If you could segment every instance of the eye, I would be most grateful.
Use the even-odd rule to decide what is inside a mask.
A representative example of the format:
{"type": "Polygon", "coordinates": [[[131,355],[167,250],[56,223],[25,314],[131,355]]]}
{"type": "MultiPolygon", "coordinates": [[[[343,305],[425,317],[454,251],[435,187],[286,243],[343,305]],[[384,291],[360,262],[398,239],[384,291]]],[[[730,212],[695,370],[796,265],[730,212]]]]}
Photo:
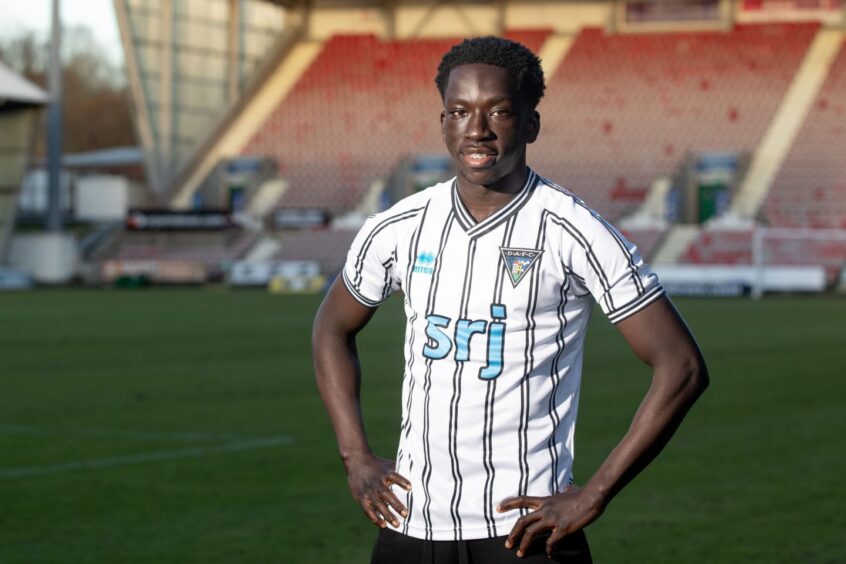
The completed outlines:
{"type": "Polygon", "coordinates": [[[502,118],[510,118],[513,114],[511,110],[506,108],[495,108],[491,113],[492,116],[502,118]]]}
{"type": "Polygon", "coordinates": [[[453,118],[461,118],[466,116],[467,112],[462,108],[453,108],[448,111],[448,114],[453,118]]]}

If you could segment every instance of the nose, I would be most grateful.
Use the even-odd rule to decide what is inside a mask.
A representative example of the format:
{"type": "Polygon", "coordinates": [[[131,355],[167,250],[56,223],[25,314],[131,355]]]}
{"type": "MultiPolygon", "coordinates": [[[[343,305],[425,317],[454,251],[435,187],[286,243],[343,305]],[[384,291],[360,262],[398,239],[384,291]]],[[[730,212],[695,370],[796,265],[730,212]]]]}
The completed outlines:
{"type": "Polygon", "coordinates": [[[488,121],[488,117],[485,112],[479,111],[475,111],[470,114],[465,132],[465,138],[473,140],[480,140],[489,137],[491,134],[488,121]]]}

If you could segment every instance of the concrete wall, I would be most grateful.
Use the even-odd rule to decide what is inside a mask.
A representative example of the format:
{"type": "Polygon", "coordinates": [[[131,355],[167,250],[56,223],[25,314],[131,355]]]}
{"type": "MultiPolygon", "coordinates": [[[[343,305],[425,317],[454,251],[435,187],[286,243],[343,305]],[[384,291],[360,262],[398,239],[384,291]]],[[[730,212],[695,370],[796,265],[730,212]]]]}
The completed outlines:
{"type": "Polygon", "coordinates": [[[311,12],[308,24],[307,36],[314,40],[323,41],[336,34],[354,33],[359,34],[371,33],[383,38],[387,32],[387,23],[382,11],[375,8],[316,8],[311,12]]]}
{"type": "Polygon", "coordinates": [[[501,17],[497,9],[492,6],[465,6],[449,5],[439,6],[434,9],[424,5],[400,7],[396,12],[395,25],[395,33],[398,38],[425,37],[447,37],[488,35],[498,33],[501,17]]]}
{"type": "Polygon", "coordinates": [[[514,2],[506,5],[506,23],[508,28],[552,28],[557,34],[576,34],[583,26],[606,27],[612,18],[612,7],[611,2],[600,2],[584,1],[582,2],[514,2]]]}

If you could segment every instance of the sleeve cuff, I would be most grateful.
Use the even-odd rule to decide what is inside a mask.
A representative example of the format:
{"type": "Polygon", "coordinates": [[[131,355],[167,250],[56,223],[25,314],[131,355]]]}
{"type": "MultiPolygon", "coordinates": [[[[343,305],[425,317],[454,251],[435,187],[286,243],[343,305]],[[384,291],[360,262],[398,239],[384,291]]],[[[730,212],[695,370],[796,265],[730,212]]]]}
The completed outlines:
{"type": "Polygon", "coordinates": [[[661,285],[657,285],[644,294],[627,304],[608,313],[608,318],[614,325],[640,311],[666,293],[661,285]]]}
{"type": "Polygon", "coordinates": [[[342,269],[342,277],[347,289],[354,298],[364,306],[372,308],[377,307],[386,301],[387,298],[377,301],[373,301],[362,295],[354,286],[347,276],[346,269],[342,269]]]}

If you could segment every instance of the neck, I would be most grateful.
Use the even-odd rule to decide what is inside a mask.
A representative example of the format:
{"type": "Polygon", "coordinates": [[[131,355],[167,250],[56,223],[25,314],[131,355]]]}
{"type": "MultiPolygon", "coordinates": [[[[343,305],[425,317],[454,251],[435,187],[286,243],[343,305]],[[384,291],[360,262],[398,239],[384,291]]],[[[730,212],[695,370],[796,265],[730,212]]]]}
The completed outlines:
{"type": "Polygon", "coordinates": [[[480,222],[494,214],[510,202],[513,198],[524,186],[529,170],[524,166],[491,185],[481,185],[470,183],[459,174],[457,181],[458,194],[467,209],[476,221],[480,222]]]}

